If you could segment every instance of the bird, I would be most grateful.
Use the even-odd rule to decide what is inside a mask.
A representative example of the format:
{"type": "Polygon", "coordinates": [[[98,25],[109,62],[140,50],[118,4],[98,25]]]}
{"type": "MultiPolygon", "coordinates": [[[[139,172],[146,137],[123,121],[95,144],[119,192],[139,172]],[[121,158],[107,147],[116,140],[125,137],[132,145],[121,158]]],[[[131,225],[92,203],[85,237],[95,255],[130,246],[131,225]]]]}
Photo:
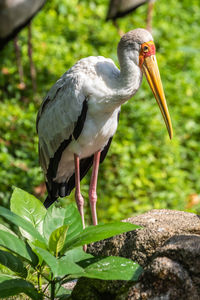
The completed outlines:
{"type": "Polygon", "coordinates": [[[118,44],[117,51],[120,68],[119,70],[115,64],[111,59],[100,56],[92,56],[81,59],[65,73],[61,77],[52,87],[44,99],[39,109],[37,117],[36,126],[39,138],[39,161],[45,175],[48,195],[43,205],[47,208],[60,197],[68,196],[74,188],[77,206],[81,216],[83,228],[85,228],[84,211],[84,200],[81,193],[80,182],[92,166],[92,172],[89,190],[89,197],[93,226],[98,224],[96,211],[97,193],[96,191],[99,166],[104,160],[111,144],[112,139],[117,129],[121,106],[131,98],[137,91],[140,87],[144,73],[157,102],[165,122],[170,139],[172,138],[173,132],[171,120],[167,105],[156,58],[156,49],[151,33],[144,29],[140,28],[127,32],[120,40],[118,44]]]}
{"type": "Polygon", "coordinates": [[[151,22],[152,24],[152,16],[153,8],[155,0],[110,0],[109,4],[108,13],[107,11],[106,21],[111,20],[113,21],[113,23],[117,29],[120,36],[124,35],[123,34],[122,30],[118,27],[117,19],[123,17],[128,14],[134,11],[139,7],[144,4],[148,3],[148,7],[146,25],[146,29],[151,32],[152,27],[151,22]]]}
{"type": "Polygon", "coordinates": [[[24,80],[24,73],[23,66],[21,60],[21,52],[20,45],[18,39],[18,34],[24,27],[28,26],[28,53],[30,64],[30,75],[32,83],[33,89],[36,92],[36,72],[33,60],[32,54],[33,50],[32,45],[32,36],[31,21],[34,17],[42,8],[47,0],[34,0],[36,1],[28,0],[1,0],[0,3],[0,52],[10,40],[13,40],[16,57],[18,73],[20,82],[18,88],[22,90],[26,87],[24,80]]]}
{"type": "Polygon", "coordinates": [[[22,1],[16,0],[1,0],[0,7],[0,50],[12,39],[16,36],[21,29],[22,29],[29,24],[32,19],[37,13],[44,5],[46,1],[47,0],[34,0],[36,1],[28,0],[20,0],[22,1]]]}

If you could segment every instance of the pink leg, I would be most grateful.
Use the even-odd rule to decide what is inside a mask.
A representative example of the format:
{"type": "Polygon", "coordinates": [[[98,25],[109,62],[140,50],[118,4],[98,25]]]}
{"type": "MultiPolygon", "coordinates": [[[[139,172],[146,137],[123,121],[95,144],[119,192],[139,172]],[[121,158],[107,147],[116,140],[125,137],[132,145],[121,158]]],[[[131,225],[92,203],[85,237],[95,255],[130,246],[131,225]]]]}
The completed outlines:
{"type": "Polygon", "coordinates": [[[84,204],[84,198],[82,196],[80,189],[80,160],[78,155],[74,154],[75,172],[75,188],[76,186],[75,193],[75,197],[78,209],[80,213],[82,221],[83,229],[85,228],[84,213],[84,208],[83,210],[84,204]]]}
{"type": "Polygon", "coordinates": [[[92,173],[92,174],[89,191],[89,196],[91,211],[92,215],[93,225],[97,225],[97,218],[96,209],[97,195],[96,191],[97,185],[98,172],[100,159],[101,152],[99,151],[94,154],[93,168],[92,173]]]}

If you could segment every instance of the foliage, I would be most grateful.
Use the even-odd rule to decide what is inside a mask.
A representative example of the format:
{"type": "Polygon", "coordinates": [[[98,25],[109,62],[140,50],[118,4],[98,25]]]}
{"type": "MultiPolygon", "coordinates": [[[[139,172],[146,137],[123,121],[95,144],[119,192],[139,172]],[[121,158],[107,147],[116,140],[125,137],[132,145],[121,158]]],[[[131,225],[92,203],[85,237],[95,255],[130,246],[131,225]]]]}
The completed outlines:
{"type": "MultiPolygon", "coordinates": [[[[156,1],[155,6],[153,24],[153,33],[157,49],[157,57],[174,129],[174,138],[171,142],[168,137],[162,117],[145,80],[139,92],[127,104],[123,105],[118,130],[113,141],[107,157],[100,169],[98,188],[98,214],[99,220],[114,220],[125,217],[154,208],[186,209],[188,197],[193,194],[200,194],[200,182],[199,178],[200,168],[199,160],[200,156],[199,146],[200,124],[200,91],[198,85],[200,78],[199,41],[199,25],[200,13],[199,0],[189,0],[175,1],[168,1],[156,1]]],[[[26,90],[17,89],[19,80],[16,67],[14,51],[12,42],[8,44],[0,54],[0,85],[1,89],[0,94],[0,140],[0,198],[4,206],[8,206],[8,201],[11,191],[10,186],[15,184],[37,195],[39,189],[40,198],[44,198],[41,184],[44,179],[38,163],[37,152],[37,137],[35,129],[36,112],[42,99],[55,81],[71,66],[80,58],[91,55],[102,55],[113,59],[117,65],[116,49],[119,37],[115,28],[111,22],[105,22],[108,0],[70,0],[52,0],[47,3],[42,10],[34,19],[32,24],[34,49],[33,56],[37,71],[37,93],[33,94],[29,72],[29,63],[27,55],[27,28],[19,34],[19,41],[22,51],[22,59],[25,75],[26,90]]],[[[134,13],[120,20],[118,25],[125,32],[134,28],[145,26],[145,22],[147,6],[143,5],[134,13]]],[[[82,182],[82,190],[87,204],[88,196],[89,176],[82,182]]],[[[73,193],[69,198],[59,201],[64,206],[73,200],[73,193]]],[[[192,207],[192,211],[200,212],[200,205],[192,207]]]]}
{"type": "Polygon", "coordinates": [[[1,227],[0,232],[0,264],[4,266],[11,271],[9,274],[0,273],[0,292],[1,298],[6,298],[23,292],[33,299],[43,299],[47,297],[51,299],[59,299],[61,288],[63,294],[69,294],[69,291],[63,289],[62,284],[80,277],[96,278],[106,280],[132,280],[136,281],[142,271],[141,267],[137,264],[125,258],[119,257],[95,257],[83,251],[81,246],[93,242],[110,237],[114,235],[139,228],[140,227],[129,223],[117,222],[109,224],[93,226],[87,228],[83,230],[79,213],[73,204],[69,205],[66,209],[62,208],[59,209],[53,206],[47,211],[39,200],[21,189],[15,188],[11,200],[11,211],[3,207],[0,207],[0,215],[11,222],[18,227],[20,234],[17,235],[5,227],[1,227]],[[30,275],[33,271],[37,276],[37,285],[35,285],[33,280],[30,275]],[[47,287],[50,287],[50,297],[48,296],[47,287]],[[45,283],[45,289],[42,285],[42,279],[45,283]]]}

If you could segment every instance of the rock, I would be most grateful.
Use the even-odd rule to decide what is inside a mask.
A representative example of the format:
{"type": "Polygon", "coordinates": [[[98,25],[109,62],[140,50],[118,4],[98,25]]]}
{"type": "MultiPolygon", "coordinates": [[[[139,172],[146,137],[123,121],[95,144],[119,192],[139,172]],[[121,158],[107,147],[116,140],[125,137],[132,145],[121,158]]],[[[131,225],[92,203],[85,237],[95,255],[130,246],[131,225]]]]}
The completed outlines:
{"type": "Polygon", "coordinates": [[[162,210],[154,210],[136,217],[130,218],[124,221],[143,226],[143,229],[139,229],[119,235],[109,239],[92,244],[88,248],[88,252],[96,256],[105,256],[114,255],[129,258],[139,263],[145,269],[137,283],[122,281],[106,281],[82,278],[78,280],[78,282],[73,291],[71,299],[76,300],[113,300],[147,300],[196,300],[200,299],[200,216],[190,213],[180,211],[162,210]]]}

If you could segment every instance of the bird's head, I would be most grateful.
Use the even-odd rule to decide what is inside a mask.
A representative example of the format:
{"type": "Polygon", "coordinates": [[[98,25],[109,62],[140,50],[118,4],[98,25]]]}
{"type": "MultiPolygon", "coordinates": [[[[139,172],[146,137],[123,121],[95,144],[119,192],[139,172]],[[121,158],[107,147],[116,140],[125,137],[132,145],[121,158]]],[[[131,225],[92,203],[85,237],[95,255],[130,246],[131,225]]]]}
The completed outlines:
{"type": "Polygon", "coordinates": [[[166,101],[161,79],[157,62],[155,54],[156,54],[156,50],[155,45],[153,41],[153,38],[149,31],[140,28],[130,31],[121,37],[118,47],[118,55],[120,61],[120,56],[133,61],[140,69],[145,75],[151,89],[153,93],[158,104],[162,114],[169,134],[170,140],[173,135],[173,131],[170,117],[166,101]]]}

